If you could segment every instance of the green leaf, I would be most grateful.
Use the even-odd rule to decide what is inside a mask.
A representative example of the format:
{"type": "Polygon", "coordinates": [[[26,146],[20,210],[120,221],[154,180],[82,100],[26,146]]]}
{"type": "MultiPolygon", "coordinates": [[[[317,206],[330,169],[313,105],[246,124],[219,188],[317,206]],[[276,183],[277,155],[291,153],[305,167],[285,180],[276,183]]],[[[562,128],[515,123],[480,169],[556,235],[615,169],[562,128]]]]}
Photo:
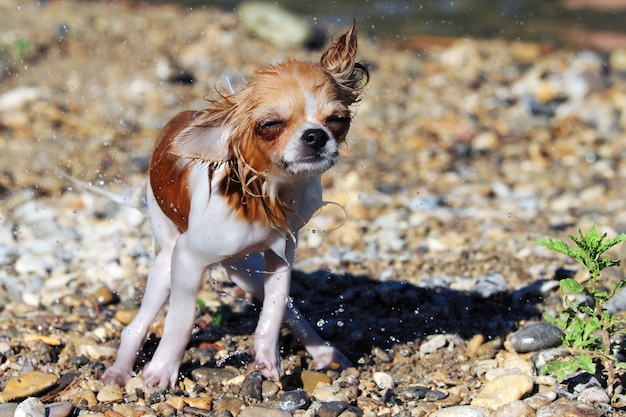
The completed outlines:
{"type": "Polygon", "coordinates": [[[596,370],[596,367],[591,356],[585,354],[581,354],[578,358],[579,369],[582,369],[586,371],[591,374],[595,374],[596,370]]]}
{"type": "Polygon", "coordinates": [[[578,282],[571,278],[567,278],[560,281],[559,280],[559,285],[562,291],[565,291],[573,293],[578,293],[583,291],[583,288],[578,282]]]}

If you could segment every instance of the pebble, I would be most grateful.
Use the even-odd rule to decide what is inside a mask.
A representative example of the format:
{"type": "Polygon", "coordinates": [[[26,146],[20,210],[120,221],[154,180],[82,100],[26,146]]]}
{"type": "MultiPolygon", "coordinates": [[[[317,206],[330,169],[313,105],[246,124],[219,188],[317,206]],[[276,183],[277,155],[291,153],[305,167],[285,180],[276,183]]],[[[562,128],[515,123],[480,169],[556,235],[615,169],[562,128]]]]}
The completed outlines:
{"type": "Polygon", "coordinates": [[[377,386],[380,390],[393,389],[395,385],[394,378],[390,375],[386,373],[382,372],[375,372],[373,375],[373,379],[377,386]]]}
{"type": "Polygon", "coordinates": [[[554,325],[550,323],[542,321],[528,326],[513,333],[510,339],[510,345],[517,353],[524,353],[537,351],[559,346],[561,342],[560,336],[564,335],[562,331],[554,325]]]}
{"type": "Polygon", "coordinates": [[[188,398],[184,398],[184,402],[188,405],[197,409],[204,410],[211,410],[212,406],[213,400],[211,397],[201,396],[203,397],[188,398]]]}
{"type": "Polygon", "coordinates": [[[241,393],[242,397],[254,399],[259,400],[263,399],[262,391],[263,393],[262,387],[263,377],[259,371],[253,371],[246,375],[241,386],[241,393]]]}
{"type": "Polygon", "coordinates": [[[330,385],[332,381],[330,377],[324,373],[320,372],[307,370],[303,370],[301,374],[302,387],[304,391],[310,394],[321,384],[326,385],[330,385]]]}
{"type": "Polygon", "coordinates": [[[30,397],[21,402],[17,407],[14,414],[15,417],[46,417],[46,412],[44,404],[37,398],[30,397]]]}
{"type": "Polygon", "coordinates": [[[115,403],[123,401],[124,397],[120,386],[113,384],[109,385],[105,385],[98,393],[96,397],[99,402],[110,403],[115,403]]]}
{"type": "Polygon", "coordinates": [[[498,273],[492,273],[492,274],[481,276],[477,279],[476,283],[470,291],[470,294],[477,298],[486,299],[499,294],[505,293],[507,289],[507,281],[498,273]]]}
{"type": "Polygon", "coordinates": [[[114,317],[119,322],[123,325],[129,325],[132,320],[135,316],[137,314],[138,310],[117,310],[114,317]]]}
{"type": "Polygon", "coordinates": [[[92,407],[98,404],[98,401],[94,392],[88,389],[80,387],[76,387],[60,393],[58,398],[62,401],[66,401],[70,402],[74,404],[79,408],[86,407],[92,407]]]}
{"type": "Polygon", "coordinates": [[[420,355],[424,355],[434,353],[439,349],[446,346],[448,338],[444,335],[435,335],[424,343],[420,345],[419,349],[420,355]]]}
{"type": "Polygon", "coordinates": [[[271,399],[275,397],[280,390],[280,389],[279,385],[272,381],[267,380],[263,380],[262,385],[262,395],[263,399],[271,399]]]}
{"type": "Polygon", "coordinates": [[[78,353],[84,355],[93,360],[97,361],[101,361],[115,358],[117,352],[117,348],[107,346],[88,344],[86,345],[80,345],[78,348],[78,353]]]}
{"type": "Polygon", "coordinates": [[[51,389],[58,380],[56,375],[46,373],[38,371],[32,371],[21,375],[11,378],[7,383],[0,395],[0,403],[25,398],[42,392],[46,390],[51,389]]]}
{"type": "Polygon", "coordinates": [[[191,375],[192,379],[201,387],[205,387],[209,386],[213,382],[220,382],[222,383],[231,379],[237,376],[238,372],[233,368],[212,368],[200,367],[192,370],[191,375]]]}
{"type": "Polygon", "coordinates": [[[291,417],[290,413],[284,410],[277,408],[268,407],[259,405],[254,405],[245,407],[239,412],[238,417],[291,417]]]}
{"type": "Polygon", "coordinates": [[[536,417],[536,410],[525,402],[517,400],[503,405],[494,410],[490,417],[536,417]]]}
{"type": "Polygon", "coordinates": [[[322,402],[319,406],[317,410],[317,417],[337,417],[345,411],[348,408],[349,404],[341,401],[329,401],[327,402],[322,402]]]}
{"type": "Polygon", "coordinates": [[[309,398],[307,394],[304,390],[296,389],[298,390],[289,391],[282,394],[279,399],[279,404],[280,408],[292,414],[295,410],[301,410],[308,408],[310,402],[309,398]]]}
{"type": "Polygon", "coordinates": [[[599,387],[591,387],[583,390],[578,396],[577,400],[582,402],[594,404],[607,404],[611,401],[608,395],[605,390],[599,387]]]}
{"type": "Polygon", "coordinates": [[[479,408],[472,406],[455,406],[438,410],[432,413],[429,417],[486,417],[486,414],[479,408]]]}
{"type": "Polygon", "coordinates": [[[572,402],[562,399],[560,399],[553,403],[543,407],[537,410],[536,417],[599,417],[604,414],[602,410],[595,409],[592,405],[580,402],[572,402]]]}
{"type": "Polygon", "coordinates": [[[471,402],[471,406],[481,407],[493,410],[503,405],[513,401],[520,400],[531,392],[533,388],[533,379],[529,376],[525,374],[510,374],[498,377],[484,384],[475,398],[471,402]]]}
{"type": "Polygon", "coordinates": [[[310,30],[306,22],[300,17],[290,13],[276,4],[257,2],[244,2],[237,9],[237,13],[241,21],[242,26],[262,39],[266,40],[278,47],[283,48],[291,48],[303,45],[310,35],[310,30]]]}
{"type": "Polygon", "coordinates": [[[536,410],[537,410],[551,403],[556,400],[557,394],[553,391],[543,392],[537,393],[523,400],[526,403],[536,410]]]}

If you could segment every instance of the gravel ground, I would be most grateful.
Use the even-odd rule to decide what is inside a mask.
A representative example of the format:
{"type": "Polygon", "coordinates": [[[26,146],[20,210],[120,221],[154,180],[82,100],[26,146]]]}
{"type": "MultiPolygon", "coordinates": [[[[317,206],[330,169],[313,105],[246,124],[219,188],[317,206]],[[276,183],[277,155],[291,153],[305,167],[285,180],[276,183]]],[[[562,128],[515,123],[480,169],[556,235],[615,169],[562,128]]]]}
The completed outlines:
{"type": "MultiPolygon", "coordinates": [[[[283,335],[285,377],[278,383],[262,381],[247,355],[260,306],[213,270],[199,294],[197,328],[188,349],[178,388],[166,392],[141,390],[141,370],[161,332],[164,315],[156,321],[137,368],[139,376],[120,389],[102,386],[98,378],[113,360],[122,328],[139,306],[153,245],[141,200],[149,155],[160,127],[180,110],[203,108],[217,86],[238,81],[254,70],[287,58],[316,60],[320,51],[302,47],[282,48],[248,32],[232,14],[210,9],[188,10],[170,5],[150,6],[71,1],[22,4],[16,0],[0,0],[0,205],[0,416],[12,415],[16,405],[36,408],[42,401],[52,415],[89,414],[111,416],[151,415],[299,415],[327,417],[492,416],[622,416],[623,397],[610,407],[594,379],[582,375],[561,383],[539,372],[546,357],[562,353],[543,331],[530,352],[520,353],[510,336],[520,329],[536,329],[545,313],[555,315],[561,304],[557,279],[575,275],[580,267],[535,245],[538,237],[564,238],[594,224],[611,236],[626,231],[626,49],[599,53],[504,40],[443,39],[426,37],[388,41],[360,31],[359,56],[370,69],[371,80],[353,123],[343,161],[324,176],[328,204],[302,233],[293,285],[293,301],[329,341],[342,349],[356,366],[343,372],[313,372],[306,354],[286,330],[283,335]]],[[[605,271],[606,286],[626,278],[626,266],[605,271]]],[[[612,254],[625,259],[626,244],[612,254]]],[[[344,28],[321,28],[329,36],[344,28]]],[[[614,307],[622,315],[626,304],[614,307]]]]}

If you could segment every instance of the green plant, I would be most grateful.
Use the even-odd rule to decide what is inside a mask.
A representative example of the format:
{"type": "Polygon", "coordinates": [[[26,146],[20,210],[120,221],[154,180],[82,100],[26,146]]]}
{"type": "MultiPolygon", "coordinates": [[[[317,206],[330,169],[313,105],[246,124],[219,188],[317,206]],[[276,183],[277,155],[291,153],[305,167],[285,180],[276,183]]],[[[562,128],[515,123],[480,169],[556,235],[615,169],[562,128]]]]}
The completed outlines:
{"type": "Polygon", "coordinates": [[[612,397],[615,383],[626,368],[626,363],[620,363],[613,353],[611,338],[617,333],[625,331],[620,326],[626,322],[626,318],[610,314],[603,306],[626,284],[626,280],[621,280],[612,286],[609,291],[602,289],[598,284],[598,279],[603,269],[620,264],[620,260],[610,258],[604,254],[614,246],[626,240],[626,234],[623,233],[611,239],[606,240],[607,234],[600,234],[594,224],[585,235],[579,228],[579,237],[569,236],[576,246],[571,248],[563,241],[544,238],[538,239],[537,244],[559,253],[569,256],[583,265],[587,273],[586,279],[581,283],[569,278],[560,281],[559,285],[564,295],[564,307],[556,318],[546,314],[545,319],[560,328],[564,334],[561,338],[563,345],[570,349],[573,356],[552,361],[545,366],[545,371],[556,375],[559,380],[563,380],[566,376],[579,370],[583,370],[592,374],[596,374],[596,364],[600,363],[604,370],[607,382],[607,393],[612,397]],[[569,295],[582,294],[590,299],[589,303],[575,303],[569,295]]]}

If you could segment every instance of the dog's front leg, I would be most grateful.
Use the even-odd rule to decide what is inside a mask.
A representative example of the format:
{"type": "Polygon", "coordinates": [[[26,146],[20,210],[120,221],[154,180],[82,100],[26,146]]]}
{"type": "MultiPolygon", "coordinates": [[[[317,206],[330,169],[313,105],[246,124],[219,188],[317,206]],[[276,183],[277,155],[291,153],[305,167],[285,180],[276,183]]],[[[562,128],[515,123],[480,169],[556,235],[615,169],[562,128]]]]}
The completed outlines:
{"type": "MultiPolygon", "coordinates": [[[[313,359],[316,369],[327,369],[346,368],[353,365],[340,351],[323,340],[296,307],[293,303],[286,303],[285,321],[295,336],[303,345],[313,359]]],[[[264,290],[263,286],[265,275],[261,254],[256,254],[248,257],[244,260],[225,265],[229,278],[243,290],[251,293],[259,300],[264,300],[264,290]]]]}
{"type": "Polygon", "coordinates": [[[280,330],[289,298],[290,283],[294,249],[292,243],[288,241],[286,254],[288,259],[284,259],[271,250],[265,251],[264,255],[266,275],[264,281],[264,294],[263,307],[255,333],[254,349],[257,366],[260,372],[266,377],[273,380],[278,380],[280,371],[279,344],[279,338],[280,330]]]}
{"type": "Polygon", "coordinates": [[[158,386],[164,389],[175,385],[178,378],[178,373],[184,352],[192,331],[195,316],[196,294],[202,278],[203,273],[207,265],[202,256],[191,249],[188,233],[184,233],[177,241],[172,258],[171,283],[171,289],[163,336],[155,353],[150,363],[143,373],[144,383],[147,387],[158,386]]]}
{"type": "Polygon", "coordinates": [[[167,299],[170,289],[170,266],[174,241],[173,239],[163,247],[154,260],[150,268],[145,293],[138,313],[129,325],[123,330],[120,345],[115,363],[102,375],[103,383],[123,385],[130,379],[133,367],[137,359],[138,353],[147,333],[150,324],[167,299]]]}

